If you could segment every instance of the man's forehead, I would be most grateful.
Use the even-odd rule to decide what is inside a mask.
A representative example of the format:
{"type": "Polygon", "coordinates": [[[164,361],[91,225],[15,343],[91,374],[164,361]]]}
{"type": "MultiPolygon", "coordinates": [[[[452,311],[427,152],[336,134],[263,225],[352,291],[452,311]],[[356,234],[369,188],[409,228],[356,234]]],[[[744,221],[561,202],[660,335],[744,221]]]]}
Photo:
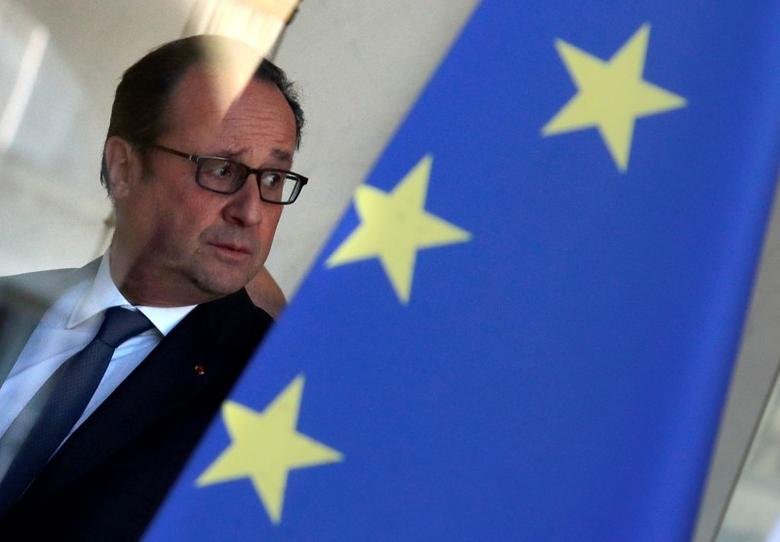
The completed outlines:
{"type": "Polygon", "coordinates": [[[271,82],[252,79],[253,70],[247,77],[245,70],[238,70],[231,65],[221,66],[200,63],[188,68],[178,83],[174,88],[168,103],[171,109],[180,109],[189,110],[200,109],[199,114],[208,114],[220,118],[226,118],[237,103],[246,95],[250,86],[257,84],[275,86],[271,82]]]}
{"type": "Polygon", "coordinates": [[[295,143],[295,121],[293,113],[282,93],[273,82],[254,79],[244,82],[227,68],[221,66],[197,65],[189,68],[170,96],[166,113],[167,132],[208,132],[216,138],[223,132],[228,132],[222,142],[223,152],[242,156],[251,151],[243,137],[254,133],[275,139],[273,153],[277,159],[291,161],[295,143]],[[284,128],[265,133],[265,127],[269,125],[284,128]]]}

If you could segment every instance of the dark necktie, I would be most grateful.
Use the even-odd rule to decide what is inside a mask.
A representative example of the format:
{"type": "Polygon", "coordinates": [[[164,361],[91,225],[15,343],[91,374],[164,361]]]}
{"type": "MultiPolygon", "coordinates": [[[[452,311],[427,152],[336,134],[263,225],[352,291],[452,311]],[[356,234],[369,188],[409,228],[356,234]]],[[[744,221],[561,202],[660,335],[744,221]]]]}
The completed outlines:
{"type": "Polygon", "coordinates": [[[95,338],[81,350],[66,360],[52,375],[23,409],[0,439],[0,455],[14,458],[4,475],[0,472],[0,517],[4,516],[8,510],[19,498],[68,435],[81,416],[96,390],[117,347],[130,338],[151,328],[152,324],[142,313],[115,307],[106,310],[104,320],[95,338]]]}

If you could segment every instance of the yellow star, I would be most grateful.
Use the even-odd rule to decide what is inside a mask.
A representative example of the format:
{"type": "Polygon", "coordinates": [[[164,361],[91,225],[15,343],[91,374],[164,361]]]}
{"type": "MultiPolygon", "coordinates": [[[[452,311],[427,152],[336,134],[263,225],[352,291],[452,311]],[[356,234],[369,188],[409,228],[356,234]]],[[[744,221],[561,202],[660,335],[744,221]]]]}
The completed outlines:
{"type": "Polygon", "coordinates": [[[327,259],[326,264],[329,268],[365,259],[378,258],[401,303],[408,304],[410,295],[417,251],[421,249],[441,246],[470,240],[470,233],[424,210],[432,161],[432,156],[426,154],[389,194],[366,184],[359,186],[354,197],[356,210],[362,222],[327,259]]]}
{"type": "Polygon", "coordinates": [[[305,377],[299,375],[260,413],[237,403],[226,400],[222,410],[223,418],[232,442],[195,482],[198,487],[249,477],[272,522],[280,523],[288,472],[293,469],[338,462],[344,459],[340,453],[296,431],[297,421],[305,377]]]}
{"type": "Polygon", "coordinates": [[[557,50],[578,89],[577,94],[542,128],[542,135],[547,136],[594,127],[598,128],[604,141],[618,168],[622,173],[627,170],[635,120],[640,117],[656,114],[686,106],[685,99],[642,79],[651,25],[645,23],[612,57],[607,63],[562,40],[556,40],[557,50]]]}

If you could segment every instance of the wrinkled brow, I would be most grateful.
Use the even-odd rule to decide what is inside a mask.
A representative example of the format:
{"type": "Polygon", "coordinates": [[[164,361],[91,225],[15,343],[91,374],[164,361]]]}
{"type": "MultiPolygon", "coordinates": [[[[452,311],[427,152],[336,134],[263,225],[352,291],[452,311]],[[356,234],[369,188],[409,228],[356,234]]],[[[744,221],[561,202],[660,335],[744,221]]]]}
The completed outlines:
{"type": "MultiPolygon", "coordinates": [[[[217,156],[239,161],[241,156],[249,154],[250,151],[248,147],[243,147],[239,148],[233,147],[229,147],[214,153],[213,156],[217,156]]],[[[293,157],[291,153],[282,149],[276,148],[271,150],[271,156],[275,159],[284,162],[292,162],[293,157]]]]}
{"type": "Polygon", "coordinates": [[[291,153],[287,151],[280,149],[273,149],[271,152],[272,156],[278,160],[286,162],[292,162],[293,157],[291,153]]]}

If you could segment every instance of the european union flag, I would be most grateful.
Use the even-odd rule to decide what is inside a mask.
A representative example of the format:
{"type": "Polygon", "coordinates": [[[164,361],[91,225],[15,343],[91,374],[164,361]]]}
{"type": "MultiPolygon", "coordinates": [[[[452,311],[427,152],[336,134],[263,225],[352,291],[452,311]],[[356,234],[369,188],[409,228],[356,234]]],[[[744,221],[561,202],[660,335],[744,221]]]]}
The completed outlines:
{"type": "Polygon", "coordinates": [[[289,310],[263,346],[186,469],[148,535],[148,540],[560,540],[673,541],[690,537],[746,308],[774,186],[780,130],[780,5],[776,2],[614,2],[486,0],[477,11],[355,198],[289,310]]]}

